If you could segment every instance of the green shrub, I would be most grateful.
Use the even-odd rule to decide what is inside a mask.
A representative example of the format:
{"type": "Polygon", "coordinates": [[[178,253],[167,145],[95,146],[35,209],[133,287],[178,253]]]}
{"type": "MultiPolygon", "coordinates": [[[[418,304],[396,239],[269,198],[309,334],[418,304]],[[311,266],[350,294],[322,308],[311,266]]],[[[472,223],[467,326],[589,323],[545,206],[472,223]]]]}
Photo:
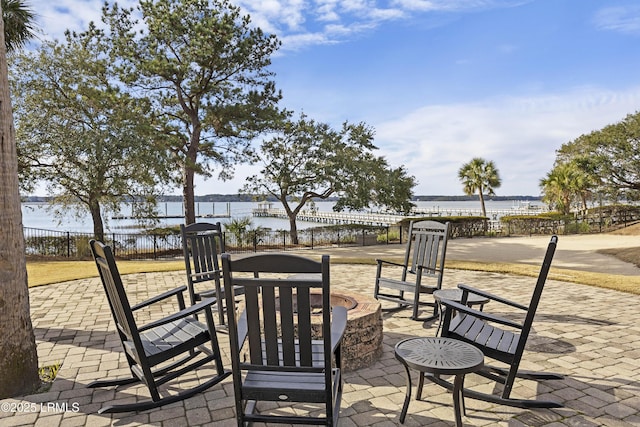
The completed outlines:
{"type": "Polygon", "coordinates": [[[376,238],[377,243],[379,243],[396,242],[400,240],[400,233],[399,229],[395,228],[389,230],[382,233],[379,233],[376,238]]]}

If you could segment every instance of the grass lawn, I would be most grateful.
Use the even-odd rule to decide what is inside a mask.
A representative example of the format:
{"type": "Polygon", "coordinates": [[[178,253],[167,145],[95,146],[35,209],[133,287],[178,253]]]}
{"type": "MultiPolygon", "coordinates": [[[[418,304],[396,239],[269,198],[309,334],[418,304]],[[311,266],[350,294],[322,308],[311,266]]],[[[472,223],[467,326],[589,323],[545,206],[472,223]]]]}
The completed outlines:
{"type": "MultiPolygon", "coordinates": [[[[97,271],[93,261],[34,261],[27,261],[27,266],[29,287],[38,286],[85,278],[97,277],[97,271]]],[[[640,276],[624,276],[556,268],[552,267],[549,275],[550,279],[601,287],[640,295],[640,276]]],[[[539,266],[520,264],[467,262],[448,259],[446,268],[520,275],[538,277],[539,266]]],[[[139,261],[126,261],[118,260],[118,268],[122,274],[184,270],[184,260],[158,261],[147,260],[139,261]]],[[[624,261],[640,266],[640,247],[634,248],[611,249],[600,252],[615,256],[624,261]]],[[[342,258],[334,257],[331,262],[337,264],[343,263],[376,264],[373,259],[342,258]]],[[[402,262],[401,258],[394,261],[402,262]]]]}
{"type": "MultiPolygon", "coordinates": [[[[27,260],[28,285],[32,287],[73,280],[94,277],[98,277],[98,273],[94,261],[31,261],[27,260]]],[[[155,261],[151,260],[135,261],[127,261],[117,260],[119,272],[123,274],[185,270],[185,265],[183,260],[166,261],[155,261]]]]}

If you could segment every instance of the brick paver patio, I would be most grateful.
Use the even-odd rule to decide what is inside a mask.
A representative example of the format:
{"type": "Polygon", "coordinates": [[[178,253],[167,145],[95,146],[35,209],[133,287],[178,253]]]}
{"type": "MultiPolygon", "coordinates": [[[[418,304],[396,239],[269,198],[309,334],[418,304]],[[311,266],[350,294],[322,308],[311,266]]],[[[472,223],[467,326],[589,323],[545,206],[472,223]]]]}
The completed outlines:
{"type": "MultiPolygon", "coordinates": [[[[467,417],[462,418],[466,425],[489,426],[640,426],[640,296],[558,281],[548,281],[521,368],[552,371],[567,374],[564,380],[540,383],[517,379],[512,397],[553,399],[565,404],[563,408],[532,410],[510,408],[467,399],[467,417]]],[[[31,308],[41,366],[59,362],[64,362],[50,391],[17,399],[1,400],[0,426],[34,425],[39,426],[138,426],[214,426],[235,425],[231,378],[202,394],[181,402],[146,412],[98,415],[97,410],[107,401],[130,401],[146,394],[146,388],[138,385],[118,388],[90,389],[85,385],[96,379],[127,374],[127,369],[99,279],[95,278],[40,287],[31,289],[31,308]]],[[[410,320],[410,309],[384,313],[384,354],[373,366],[346,373],[340,426],[397,426],[405,391],[404,370],[393,354],[394,345],[403,338],[417,336],[433,336],[437,325],[433,322],[425,324],[410,320]]],[[[444,287],[455,287],[457,283],[465,282],[523,302],[527,301],[535,279],[490,273],[446,270],[444,287]]],[[[452,426],[454,422],[451,395],[436,385],[427,382],[422,401],[411,400],[405,426],[452,426]]],[[[184,272],[127,275],[124,279],[133,303],[185,283],[184,272]]],[[[375,265],[332,265],[332,287],[372,295],[375,265]]],[[[491,391],[491,384],[474,375],[468,375],[467,385],[491,391]]],[[[228,336],[220,332],[219,337],[228,367],[228,336]]],[[[198,375],[207,375],[204,368],[198,375]]],[[[491,303],[484,310],[491,311],[491,303]]]]}

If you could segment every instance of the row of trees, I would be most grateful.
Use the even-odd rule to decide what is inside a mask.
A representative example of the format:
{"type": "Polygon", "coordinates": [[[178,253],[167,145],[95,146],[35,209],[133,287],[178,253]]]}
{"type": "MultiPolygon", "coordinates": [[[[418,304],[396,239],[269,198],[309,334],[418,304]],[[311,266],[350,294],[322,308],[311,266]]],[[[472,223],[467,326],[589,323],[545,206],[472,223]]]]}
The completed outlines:
{"type": "MultiPolygon", "coordinates": [[[[640,112],[627,115],[622,121],[580,136],[574,140],[563,144],[556,154],[556,160],[553,167],[539,183],[544,201],[551,209],[568,215],[575,209],[587,210],[589,202],[605,200],[609,202],[618,200],[635,201],[640,200],[640,112]]],[[[474,158],[459,169],[458,175],[466,194],[478,194],[482,206],[483,216],[485,216],[484,195],[494,195],[494,189],[500,186],[500,177],[494,163],[480,158],[474,158]]]]}
{"type": "Polygon", "coordinates": [[[581,136],[570,142],[563,144],[557,152],[555,164],[551,171],[539,182],[543,192],[543,199],[553,208],[568,215],[575,205],[585,209],[590,200],[607,200],[612,201],[621,200],[634,201],[640,199],[640,111],[627,116],[619,122],[581,136]]]}
{"type": "Polygon", "coordinates": [[[272,54],[281,46],[276,37],[264,33],[227,0],[141,0],[137,9],[123,9],[106,3],[102,12],[103,30],[91,23],[84,33],[67,32],[64,41],[46,42],[37,51],[20,53],[12,61],[12,87],[15,98],[21,183],[28,191],[36,182],[47,181],[49,192],[63,209],[78,208],[91,213],[95,236],[102,240],[104,229],[103,213],[117,211],[123,199],[136,199],[140,216],[150,216],[157,195],[169,186],[182,185],[186,223],[195,222],[194,177],[198,174],[223,180],[233,177],[235,163],[264,161],[264,169],[250,180],[245,190],[253,194],[274,195],[285,204],[295,236],[295,217],[306,202],[314,198],[341,197],[335,208],[361,208],[376,204],[407,212],[415,180],[401,168],[391,168],[384,158],[374,155],[373,132],[367,125],[344,123],[340,131],[302,116],[294,121],[292,112],[278,106],[282,96],[269,69],[272,54]],[[271,135],[259,148],[254,145],[257,136],[271,135]]]}

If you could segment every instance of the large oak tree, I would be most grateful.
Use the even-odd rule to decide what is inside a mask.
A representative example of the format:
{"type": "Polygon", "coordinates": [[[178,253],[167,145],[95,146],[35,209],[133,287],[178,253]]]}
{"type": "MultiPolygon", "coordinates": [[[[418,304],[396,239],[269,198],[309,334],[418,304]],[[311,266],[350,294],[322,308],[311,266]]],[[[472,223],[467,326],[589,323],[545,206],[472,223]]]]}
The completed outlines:
{"type": "Polygon", "coordinates": [[[79,213],[89,212],[92,218],[94,235],[98,240],[104,240],[105,212],[118,212],[123,201],[136,201],[137,212],[142,216],[151,216],[156,206],[155,197],[159,185],[168,180],[166,143],[154,132],[154,116],[149,102],[131,95],[118,84],[108,52],[109,47],[101,32],[92,25],[82,34],[67,33],[64,42],[46,42],[36,51],[18,55],[12,64],[16,104],[16,122],[20,152],[22,184],[26,189],[33,180],[48,182],[48,191],[60,213],[74,210],[79,213]]]}
{"type": "Polygon", "coordinates": [[[411,208],[412,189],[415,185],[414,177],[408,176],[404,167],[392,168],[384,158],[373,154],[377,147],[373,144],[374,130],[364,123],[352,124],[345,122],[339,130],[335,130],[325,123],[319,123],[303,115],[296,121],[286,121],[276,135],[262,143],[260,157],[263,166],[259,174],[249,177],[243,190],[248,193],[273,196],[281,202],[289,218],[291,238],[294,244],[298,243],[296,218],[308,201],[339,197],[333,209],[337,211],[346,209],[355,210],[376,207],[383,207],[407,213],[411,208]]]}
{"type": "Polygon", "coordinates": [[[634,200],[640,199],[640,112],[628,115],[620,122],[608,125],[598,130],[580,136],[574,140],[562,145],[557,154],[556,164],[572,163],[588,176],[591,190],[608,196],[612,199],[623,198],[634,200]]]}

